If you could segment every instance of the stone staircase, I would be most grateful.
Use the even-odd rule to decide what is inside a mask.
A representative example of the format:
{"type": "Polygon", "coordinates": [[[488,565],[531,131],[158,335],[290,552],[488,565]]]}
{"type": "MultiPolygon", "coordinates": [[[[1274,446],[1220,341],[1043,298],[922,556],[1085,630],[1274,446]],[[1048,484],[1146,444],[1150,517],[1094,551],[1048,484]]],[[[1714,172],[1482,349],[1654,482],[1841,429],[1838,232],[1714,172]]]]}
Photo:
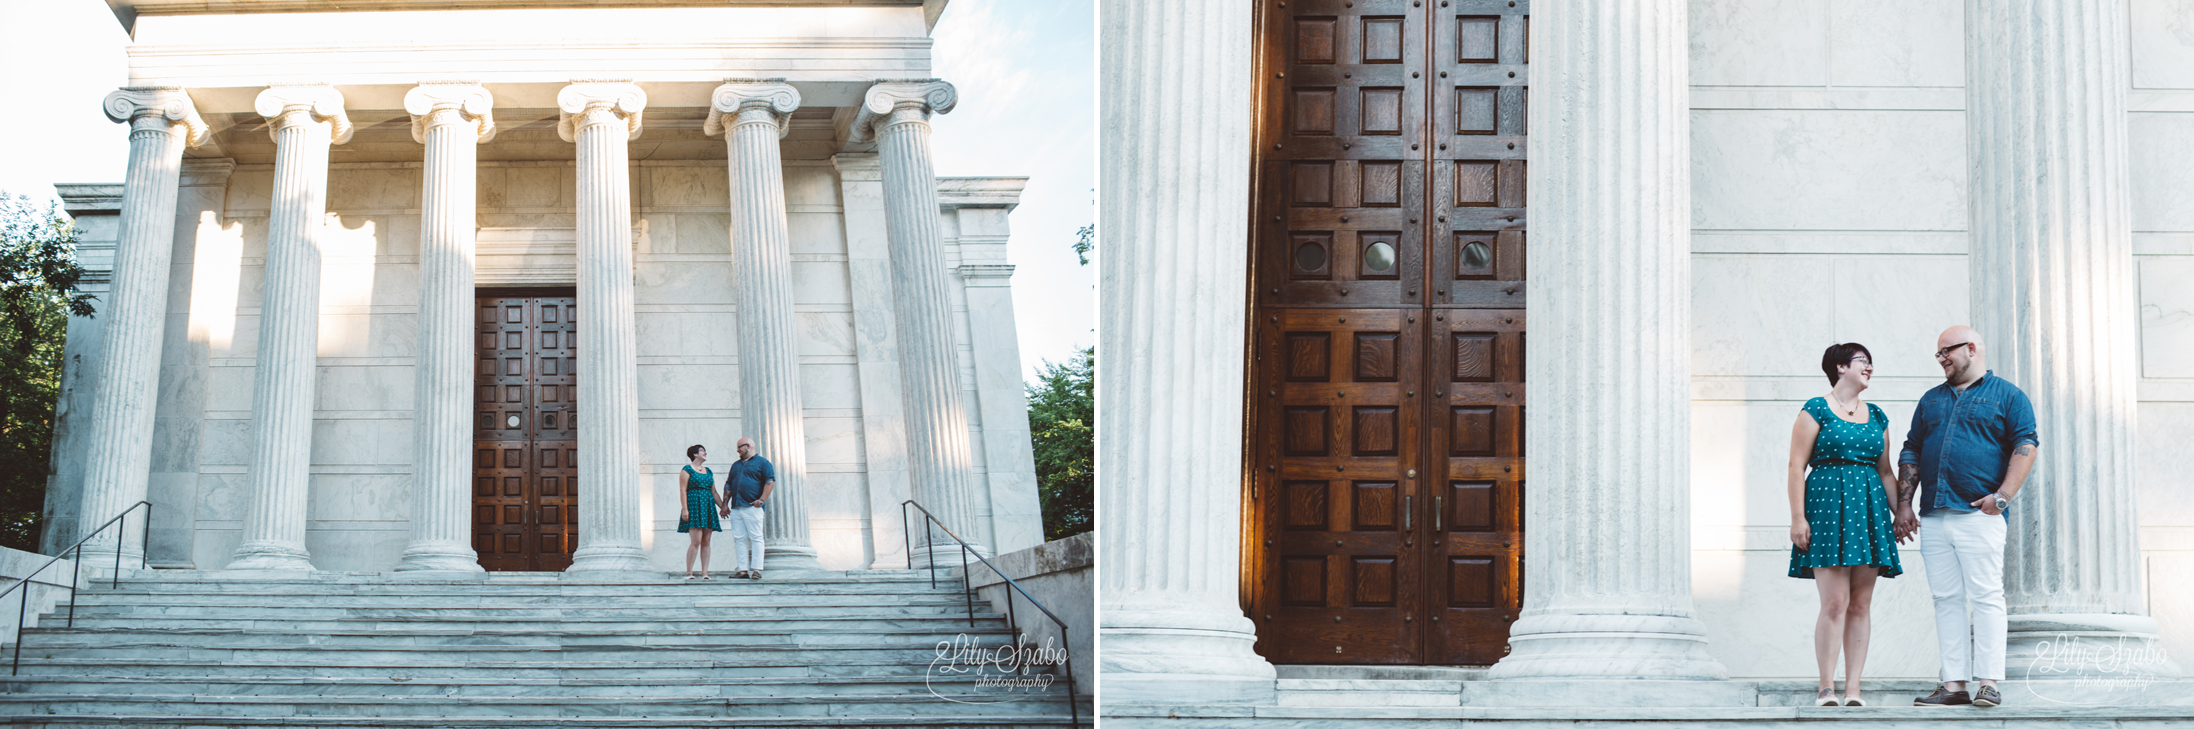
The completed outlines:
{"type": "MultiPolygon", "coordinates": [[[[960,584],[909,571],[773,572],[765,581],[688,581],[650,574],[603,579],[557,573],[496,573],[456,579],[373,573],[225,573],[132,571],[113,589],[103,581],[80,594],[72,629],[65,614],[50,614],[23,636],[21,674],[5,678],[0,724],[36,727],[182,726],[505,727],[829,726],[908,727],[958,726],[1045,727],[1071,725],[1065,680],[1043,668],[1018,675],[953,652],[941,661],[939,644],[993,651],[1012,644],[1005,619],[977,601],[973,627],[960,584]]],[[[1090,721],[1085,684],[1081,717],[1090,721]]]]}

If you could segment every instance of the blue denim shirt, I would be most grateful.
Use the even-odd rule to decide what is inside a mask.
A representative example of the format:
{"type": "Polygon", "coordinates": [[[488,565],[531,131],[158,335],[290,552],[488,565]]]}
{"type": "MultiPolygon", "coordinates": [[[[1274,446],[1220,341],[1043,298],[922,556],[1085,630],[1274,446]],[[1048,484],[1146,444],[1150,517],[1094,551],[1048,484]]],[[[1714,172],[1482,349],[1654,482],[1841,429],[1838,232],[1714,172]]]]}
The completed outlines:
{"type": "Polygon", "coordinates": [[[1930,493],[1919,499],[1923,517],[1943,507],[1973,512],[1969,504],[1996,491],[2006,475],[2010,455],[2021,445],[2039,445],[2032,405],[2022,390],[1989,372],[1961,392],[1946,382],[1928,391],[1919,402],[1899,458],[1900,465],[1917,465],[1919,481],[1930,493]]]}
{"type": "Polygon", "coordinates": [[[750,502],[761,497],[764,484],[774,480],[774,469],[772,463],[758,455],[733,462],[727,469],[724,482],[731,508],[750,508],[750,502]]]}

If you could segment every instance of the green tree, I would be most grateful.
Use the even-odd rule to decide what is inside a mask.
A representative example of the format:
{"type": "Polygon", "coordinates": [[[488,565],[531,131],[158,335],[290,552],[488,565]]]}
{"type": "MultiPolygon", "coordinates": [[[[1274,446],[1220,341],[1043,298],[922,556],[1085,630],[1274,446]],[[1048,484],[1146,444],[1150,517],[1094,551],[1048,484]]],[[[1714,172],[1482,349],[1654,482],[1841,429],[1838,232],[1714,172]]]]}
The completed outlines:
{"type": "Polygon", "coordinates": [[[59,392],[68,315],[92,316],[92,297],[77,290],[83,272],[75,260],[76,229],[55,204],[41,208],[29,198],[0,192],[0,545],[35,553],[41,536],[55,412],[59,392]]]}
{"type": "Polygon", "coordinates": [[[1026,385],[1029,419],[1046,539],[1055,540],[1092,530],[1094,506],[1094,348],[1085,348],[1065,363],[1055,364],[1045,360],[1035,384],[1026,385]]]}

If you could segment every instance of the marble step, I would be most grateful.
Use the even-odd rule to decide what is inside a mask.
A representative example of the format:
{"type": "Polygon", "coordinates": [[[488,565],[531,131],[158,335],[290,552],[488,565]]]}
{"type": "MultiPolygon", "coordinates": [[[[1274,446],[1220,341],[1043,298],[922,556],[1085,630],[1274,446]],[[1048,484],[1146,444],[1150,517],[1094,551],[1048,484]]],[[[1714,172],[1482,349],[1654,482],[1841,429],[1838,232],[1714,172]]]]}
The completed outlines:
{"type": "Polygon", "coordinates": [[[953,633],[967,630],[1000,631],[1005,620],[1003,615],[978,615],[972,627],[965,616],[907,616],[812,618],[787,617],[754,619],[692,618],[672,621],[635,618],[591,618],[529,617],[506,620],[485,620],[476,618],[382,617],[315,619],[243,618],[204,616],[146,618],[139,616],[117,617],[78,614],[74,620],[47,621],[46,629],[109,630],[149,629],[202,631],[223,630],[332,634],[410,630],[480,634],[546,630],[625,634],[706,632],[714,635],[729,632],[763,634],[860,631],[875,629],[953,633]]]}
{"type": "Polygon", "coordinates": [[[1070,709],[1063,700],[1014,700],[997,692],[942,692],[917,696],[819,694],[708,698],[624,696],[613,697],[539,696],[468,696],[459,701],[425,701],[409,696],[278,696],[163,694],[0,694],[0,717],[39,714],[186,714],[209,717],[258,716],[322,716],[403,717],[496,716],[524,722],[534,717],[585,716],[687,717],[741,716],[780,717],[965,715],[982,711],[972,707],[993,706],[1022,715],[1067,715],[1070,709]]]}
{"type": "Polygon", "coordinates": [[[780,623],[741,626],[738,630],[684,628],[650,633],[582,630],[558,625],[514,624],[483,630],[423,629],[400,623],[396,629],[357,629],[341,631],[317,631],[284,627],[268,630],[136,626],[123,628],[53,627],[28,628],[25,632],[25,648],[157,643],[162,645],[234,647],[276,645],[339,647],[388,645],[609,646],[702,646],[733,647],[799,645],[821,647],[902,647],[935,645],[941,634],[948,641],[961,634],[983,643],[1004,642],[1005,626],[1002,620],[970,628],[931,621],[914,627],[892,627],[881,621],[864,621],[824,628],[778,629],[780,623]]]}
{"type": "Polygon", "coordinates": [[[1278,679],[1276,699],[1280,707],[1344,707],[1367,706],[1423,707],[1453,707],[1461,705],[1462,680],[1308,679],[1278,679]]]}
{"type": "Polygon", "coordinates": [[[557,660],[642,662],[652,660],[668,661],[729,660],[755,657],[759,660],[825,662],[863,660],[920,666],[929,664],[937,655],[933,647],[884,648],[857,646],[807,646],[801,645],[741,646],[735,649],[714,645],[679,645],[657,646],[617,645],[474,646],[466,645],[366,646],[267,646],[236,648],[154,644],[57,647],[27,643],[23,652],[26,658],[95,659],[125,663],[151,657],[179,657],[248,662],[288,662],[303,665],[340,665],[361,662],[489,662],[557,660]]]}
{"type": "Polygon", "coordinates": [[[1483,729],[1820,729],[1831,727],[1919,729],[2161,729],[2194,726],[2194,709],[2182,707],[2068,706],[2024,706],[1923,708],[1917,707],[1762,707],[1682,708],[1595,707],[1534,708],[1448,707],[1310,707],[1109,704],[1101,709],[1104,729],[1262,729],[1270,727],[1317,727],[1335,729],[1438,729],[1465,726],[1483,729]]]}
{"type": "MultiPolygon", "coordinates": [[[[498,622],[537,619],[620,621],[657,620],[754,620],[784,617],[806,619],[881,617],[912,618],[941,617],[965,620],[970,612],[964,604],[827,605],[785,605],[635,610],[628,607],[549,607],[541,606],[454,608],[419,606],[383,606],[353,607],[326,605],[249,606],[200,604],[79,604],[75,607],[76,618],[132,618],[161,620],[211,618],[242,619],[383,619],[406,620],[480,620],[498,622]]],[[[986,602],[977,603],[973,612],[977,618],[998,617],[986,602]]],[[[67,616],[66,602],[53,613],[67,616]]]]}
{"type": "MultiPolygon", "coordinates": [[[[687,727],[721,727],[743,729],[808,729],[816,727],[860,727],[864,729],[931,729],[937,727],[982,727],[986,729],[1046,729],[1076,725],[1070,715],[969,714],[921,716],[653,717],[581,716],[561,717],[528,717],[524,725],[529,729],[683,729],[687,727]]],[[[41,714],[28,716],[0,716],[21,729],[135,729],[148,726],[181,727],[188,729],[256,729],[260,727],[308,727],[394,729],[509,729],[509,719],[495,716],[395,717],[297,716],[247,717],[210,717],[183,715],[69,715],[41,714]]],[[[1085,703],[1079,726],[1088,726],[1092,716],[1085,703]]]]}
{"type": "MultiPolygon", "coordinates": [[[[396,696],[464,698],[528,696],[738,698],[818,695],[914,695],[979,693],[983,688],[975,676],[914,675],[819,678],[713,678],[677,677],[580,679],[526,679],[477,674],[471,676],[412,679],[387,677],[269,676],[194,677],[186,679],[149,676],[23,676],[0,678],[0,694],[170,694],[280,696],[295,697],[342,696],[351,697],[396,696]]],[[[1053,674],[1049,680],[1063,687],[1064,678],[1053,674]]],[[[1008,672],[985,674],[993,677],[1017,675],[1008,672]]],[[[1031,671],[1030,678],[1046,675],[1031,671]]]]}
{"type": "Polygon", "coordinates": [[[264,595],[204,596],[127,594],[85,592],[77,597],[78,609],[90,605],[125,605],[277,608],[286,606],[319,607],[441,609],[476,609],[521,608],[659,610],[694,609],[795,607],[841,607],[882,604],[943,607],[956,606],[967,609],[967,601],[959,595],[870,595],[854,596],[693,594],[682,596],[589,596],[571,597],[537,596],[524,597],[468,595],[446,596],[328,595],[268,596],[264,595]]]}
{"type": "Polygon", "coordinates": [[[264,676],[288,678],[437,679],[476,677],[486,675],[527,680],[604,681],[754,679],[786,678],[813,681],[868,677],[891,678],[926,674],[932,652],[922,652],[920,662],[908,662],[903,654],[871,651],[830,656],[830,663],[816,663],[814,657],[794,652],[776,653],[736,652],[705,660],[592,661],[579,660],[473,661],[427,654],[400,661],[301,662],[297,661],[236,661],[207,658],[138,657],[127,661],[71,658],[46,658],[26,652],[20,664],[21,676],[53,677],[119,675],[175,680],[264,676]]]}

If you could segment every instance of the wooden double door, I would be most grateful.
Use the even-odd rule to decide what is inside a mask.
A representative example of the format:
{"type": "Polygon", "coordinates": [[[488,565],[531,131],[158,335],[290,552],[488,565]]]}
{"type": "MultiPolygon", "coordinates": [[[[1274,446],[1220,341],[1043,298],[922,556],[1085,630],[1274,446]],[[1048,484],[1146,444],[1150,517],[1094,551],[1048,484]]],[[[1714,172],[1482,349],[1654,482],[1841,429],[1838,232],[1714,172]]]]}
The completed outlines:
{"type": "Polygon", "coordinates": [[[482,290],[476,298],[477,349],[474,454],[474,543],[481,565],[489,571],[561,571],[570,565],[578,534],[576,479],[576,298],[570,290],[482,290]]]}
{"type": "Polygon", "coordinates": [[[1244,587],[1261,654],[1274,663],[1487,665],[1505,656],[1523,585],[1526,87],[1528,0],[1267,0],[1258,4],[1259,113],[1252,226],[1252,347],[1244,587]]]}

